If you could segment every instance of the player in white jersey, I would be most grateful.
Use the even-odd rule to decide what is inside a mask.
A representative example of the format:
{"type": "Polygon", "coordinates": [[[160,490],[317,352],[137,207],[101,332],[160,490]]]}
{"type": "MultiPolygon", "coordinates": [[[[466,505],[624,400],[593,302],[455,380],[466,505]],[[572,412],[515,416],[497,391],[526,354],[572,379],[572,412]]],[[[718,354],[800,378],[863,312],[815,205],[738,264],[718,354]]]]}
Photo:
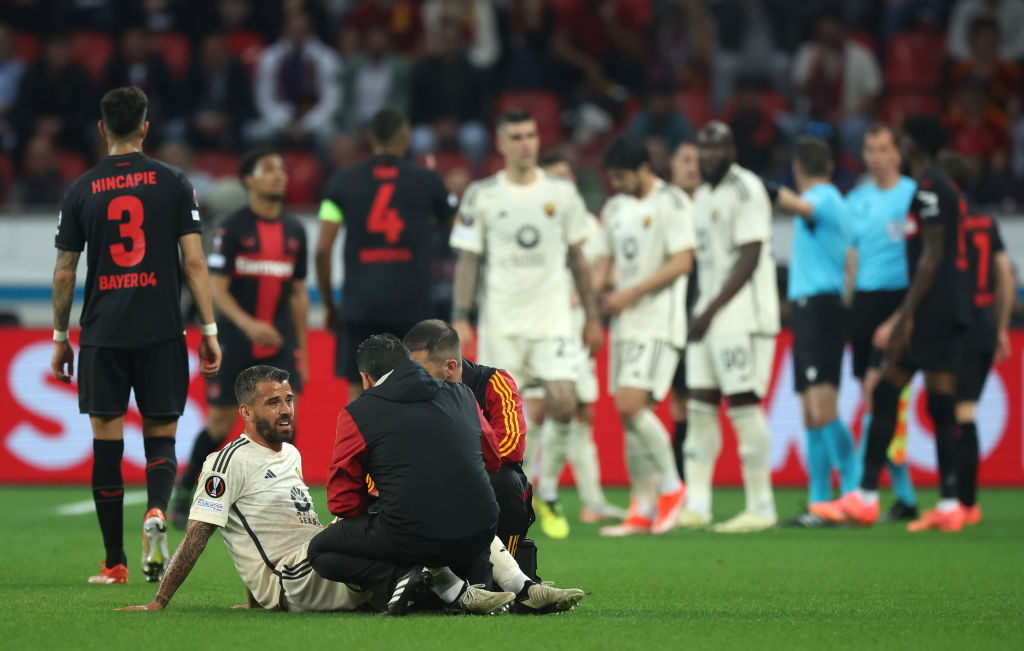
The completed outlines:
{"type": "MultiPolygon", "coordinates": [[[[480,266],[484,265],[478,324],[480,332],[477,359],[484,364],[507,370],[523,389],[540,382],[545,388],[545,399],[527,401],[527,432],[538,432],[537,425],[548,421],[540,431],[541,447],[558,448],[557,440],[569,439],[577,403],[575,391],[577,341],[581,338],[593,353],[603,344],[603,331],[582,244],[587,235],[586,208],[573,183],[549,175],[537,167],[539,140],[536,122],[529,113],[518,109],[503,114],[497,122],[497,145],[505,160],[504,169],[488,179],[473,183],[467,188],[449,241],[452,247],[461,250],[454,281],[453,325],[464,343],[474,339],[469,317],[477,295],[477,282],[480,266]],[[572,328],[569,280],[564,271],[568,266],[587,317],[582,333],[572,328]]],[[[550,521],[544,532],[553,537],[565,538],[570,530],[558,503],[537,500],[535,506],[542,518],[550,521]]],[[[531,476],[529,464],[536,453],[537,436],[529,436],[524,470],[531,476]]]]}
{"type": "Polygon", "coordinates": [[[687,275],[692,268],[695,242],[691,201],[681,190],[660,180],[652,171],[649,152],[643,140],[630,134],[618,137],[604,154],[603,162],[613,187],[619,192],[604,206],[605,249],[599,265],[599,278],[614,278],[614,290],[603,298],[604,311],[612,317],[609,386],[625,431],[627,464],[631,475],[631,509],[622,524],[601,529],[601,535],[617,536],[648,532],[661,535],[674,527],[686,493],[674,461],[669,434],[651,407],[668,394],[685,340],[686,325],[685,302],[687,275]]]}
{"type": "Polygon", "coordinates": [[[762,181],[753,173],[735,164],[735,147],[730,129],[723,122],[711,121],[699,132],[697,139],[703,183],[694,195],[699,295],[690,326],[686,360],[690,393],[689,414],[690,428],[685,446],[686,472],[689,494],[683,520],[692,527],[710,525],[712,472],[721,446],[719,407],[723,395],[728,400],[728,415],[737,434],[747,505],[739,515],[714,527],[715,531],[733,533],[756,531],[774,527],[777,521],[769,467],[770,435],[760,403],[768,388],[774,356],[775,338],[779,329],[779,304],[771,245],[772,209],[762,181]]]}
{"type": "MultiPolygon", "coordinates": [[[[562,447],[541,450],[540,499],[553,501],[557,499],[557,480],[566,461],[571,465],[581,503],[580,520],[585,523],[595,523],[607,520],[620,520],[626,517],[626,510],[611,504],[607,501],[601,486],[598,452],[592,436],[594,405],[600,396],[595,361],[589,350],[580,341],[576,351],[576,394],[578,406],[569,439],[554,441],[562,447]]],[[[583,245],[583,253],[592,270],[603,248],[602,240],[604,233],[600,221],[589,211],[587,217],[589,234],[583,245]]],[[[560,152],[552,151],[541,156],[540,165],[548,174],[570,180],[575,185],[576,179],[571,165],[560,152]]],[[[577,293],[572,292],[572,315],[573,331],[581,331],[585,324],[586,316],[577,293]]],[[[542,518],[542,529],[545,522],[542,518]]]]}

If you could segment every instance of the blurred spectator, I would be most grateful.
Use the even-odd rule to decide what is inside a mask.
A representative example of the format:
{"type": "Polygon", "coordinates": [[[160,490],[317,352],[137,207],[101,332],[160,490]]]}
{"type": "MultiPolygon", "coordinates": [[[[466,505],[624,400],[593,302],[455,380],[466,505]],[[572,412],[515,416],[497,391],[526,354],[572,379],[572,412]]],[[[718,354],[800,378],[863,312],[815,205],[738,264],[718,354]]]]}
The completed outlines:
{"type": "Polygon", "coordinates": [[[54,207],[61,202],[67,185],[59,173],[59,161],[50,138],[38,134],[26,144],[22,161],[21,174],[12,187],[11,202],[14,206],[27,207],[54,207]]]}
{"type": "Polygon", "coordinates": [[[370,27],[365,36],[365,47],[363,51],[353,55],[343,61],[340,81],[342,88],[342,103],[336,122],[340,129],[351,132],[360,130],[380,108],[389,105],[407,114],[409,109],[411,86],[411,68],[405,59],[394,52],[390,40],[390,33],[385,25],[377,24],[370,27]]]}
{"type": "Polygon", "coordinates": [[[442,26],[446,20],[456,20],[461,24],[462,30],[470,44],[467,53],[468,60],[475,67],[481,70],[490,69],[497,63],[501,53],[501,40],[498,34],[498,22],[493,0],[424,0],[421,11],[424,28],[425,43],[427,52],[435,52],[439,50],[442,26]]]}
{"type": "Polygon", "coordinates": [[[716,19],[718,30],[716,48],[711,59],[711,92],[713,105],[718,109],[728,101],[741,74],[759,74],[773,80],[776,89],[783,92],[789,87],[790,54],[788,46],[794,41],[793,33],[799,25],[797,7],[799,3],[789,0],[723,0],[712,4],[712,10],[716,19]]]}
{"type": "Polygon", "coordinates": [[[414,156],[420,156],[442,147],[451,148],[457,145],[467,157],[476,162],[482,159],[488,148],[489,138],[484,110],[483,88],[479,73],[468,61],[460,36],[460,25],[449,20],[443,26],[439,52],[420,61],[413,71],[411,112],[410,117],[413,129],[409,146],[414,156]]]}
{"type": "Polygon", "coordinates": [[[416,54],[421,47],[423,36],[423,27],[420,4],[411,0],[363,0],[355,5],[346,17],[345,24],[361,32],[367,30],[371,25],[380,24],[387,25],[392,37],[392,42],[399,51],[407,55],[416,54]]]}
{"type": "Polygon", "coordinates": [[[241,147],[244,124],[253,117],[252,92],[247,72],[240,60],[230,54],[224,33],[214,32],[205,36],[200,45],[198,57],[191,64],[186,77],[184,95],[190,102],[188,121],[188,138],[193,145],[199,148],[214,148],[237,150],[241,147]]]}
{"type": "Polygon", "coordinates": [[[1006,113],[1011,121],[1020,113],[1020,97],[1022,89],[1022,75],[1019,63],[1002,58],[1000,51],[1000,28],[994,19],[985,15],[980,15],[972,21],[970,29],[970,56],[953,64],[949,72],[948,84],[951,96],[955,95],[966,77],[978,77],[983,81],[986,94],[990,101],[1006,113]]]}
{"type": "Polygon", "coordinates": [[[0,23],[0,150],[11,149],[14,145],[14,133],[10,126],[8,113],[16,99],[20,82],[25,70],[25,64],[13,54],[13,32],[7,24],[0,23]]]}
{"type": "Polygon", "coordinates": [[[740,79],[735,97],[735,110],[728,121],[732,131],[737,153],[737,164],[763,177],[771,178],[783,163],[786,155],[783,135],[775,123],[775,114],[765,105],[763,94],[766,90],[766,82],[756,77],[748,77],[740,79]]]}
{"type": "Polygon", "coordinates": [[[196,194],[197,199],[201,202],[206,198],[215,181],[214,177],[207,172],[195,168],[193,160],[193,152],[185,142],[178,140],[166,140],[156,152],[155,158],[180,169],[186,176],[191,183],[196,194]]]}
{"type": "Polygon", "coordinates": [[[281,140],[290,145],[308,144],[311,139],[326,143],[333,129],[333,119],[342,99],[337,79],[339,63],[335,52],[312,35],[309,15],[300,12],[287,16],[283,37],[263,51],[259,60],[254,90],[259,119],[252,127],[252,137],[257,140],[281,140]]]}
{"type": "Polygon", "coordinates": [[[658,16],[655,28],[655,36],[659,57],[667,70],[662,74],[667,74],[677,86],[689,88],[706,88],[709,76],[709,67],[716,28],[714,18],[707,6],[706,0],[671,0],[658,16]]]}
{"type": "Polygon", "coordinates": [[[923,25],[933,26],[946,23],[945,19],[951,0],[889,0],[885,3],[882,19],[881,42],[887,43],[897,32],[923,25]]]}
{"type": "Polygon", "coordinates": [[[122,31],[118,50],[107,65],[102,88],[107,89],[131,85],[138,86],[146,93],[148,100],[147,118],[151,125],[147,141],[147,145],[158,145],[165,137],[176,138],[183,136],[184,124],[179,115],[180,93],[164,60],[152,49],[147,33],[141,26],[129,26],[122,31]]]}
{"type": "MultiPolygon", "coordinates": [[[[798,114],[804,119],[826,122],[837,129],[841,150],[855,155],[860,152],[863,135],[881,90],[882,80],[877,60],[871,51],[848,37],[843,23],[838,15],[831,11],[825,11],[816,18],[813,39],[801,46],[796,55],[793,68],[793,83],[797,90],[798,114]]],[[[804,121],[790,122],[791,136],[799,131],[804,121]]]]}
{"type": "Polygon", "coordinates": [[[502,39],[501,66],[502,83],[505,88],[543,88],[558,92],[557,80],[559,76],[555,68],[562,63],[555,61],[550,50],[559,18],[554,8],[544,0],[513,0],[499,15],[499,29],[502,39]]]}
{"type": "Polygon", "coordinates": [[[963,80],[957,93],[952,108],[945,114],[944,121],[949,132],[949,148],[962,156],[971,178],[979,179],[980,187],[971,189],[977,201],[985,203],[1002,201],[1008,191],[1007,182],[1009,139],[1006,115],[988,101],[983,80],[979,77],[969,76],[963,80]]]}
{"type": "Polygon", "coordinates": [[[141,0],[140,15],[141,21],[147,31],[154,32],[176,30],[183,26],[181,13],[184,9],[174,0],[141,0]]]}
{"type": "Polygon", "coordinates": [[[87,73],[83,67],[71,59],[66,38],[62,35],[55,34],[48,37],[42,47],[40,57],[24,72],[11,116],[21,146],[36,134],[56,141],[59,146],[73,149],[91,155],[89,143],[98,136],[95,130],[96,109],[94,92],[87,73]]]}
{"type": "Polygon", "coordinates": [[[1002,58],[1018,61],[1024,59],[1024,0],[961,0],[954,8],[949,22],[947,47],[950,55],[957,60],[967,59],[971,56],[970,31],[974,19],[980,16],[987,16],[995,20],[1000,27],[1003,38],[1001,42],[1001,50],[1002,58]]]}
{"type": "Polygon", "coordinates": [[[654,84],[646,92],[645,106],[631,119],[628,129],[631,133],[647,140],[653,138],[661,139],[670,150],[674,150],[683,141],[692,137],[693,127],[687,118],[680,113],[674,106],[672,86],[666,84],[654,84]]]}

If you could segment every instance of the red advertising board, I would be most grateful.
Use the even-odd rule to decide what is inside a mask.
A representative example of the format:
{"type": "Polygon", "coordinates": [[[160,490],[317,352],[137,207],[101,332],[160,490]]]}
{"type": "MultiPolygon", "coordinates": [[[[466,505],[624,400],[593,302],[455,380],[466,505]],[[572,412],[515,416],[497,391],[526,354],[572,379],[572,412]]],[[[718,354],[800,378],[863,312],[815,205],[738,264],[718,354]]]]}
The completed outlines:
{"type": "MultiPolygon", "coordinates": [[[[88,418],[78,413],[75,387],[62,385],[52,378],[49,369],[52,346],[50,330],[4,328],[0,330],[0,399],[4,416],[0,429],[0,484],[88,483],[91,471],[92,442],[88,418]]],[[[1014,332],[1012,357],[991,373],[976,411],[982,459],[980,479],[984,485],[1024,486],[1024,432],[1021,399],[1024,394],[1024,332],[1014,332]]],[[[333,377],[334,339],[325,332],[310,332],[311,381],[299,401],[296,444],[304,456],[304,472],[308,482],[323,483],[329,462],[338,412],[347,399],[347,385],[333,377]]],[[[792,387],[791,335],[786,331],[779,337],[770,393],[764,404],[773,439],[771,459],[776,485],[804,486],[804,439],[799,401],[792,387]]],[[[622,485],[628,482],[623,456],[622,432],[611,400],[604,392],[596,407],[595,430],[604,484],[622,485]]],[[[920,378],[914,383],[908,422],[908,458],[916,478],[925,485],[934,483],[935,453],[920,378]]],[[[205,408],[203,380],[195,373],[197,333],[190,330],[188,338],[192,355],[193,377],[186,411],[179,423],[177,453],[180,460],[187,460],[193,438],[203,426],[205,408]]],[[[125,479],[135,484],[145,480],[139,416],[133,405],[126,420],[125,479]]],[[[733,433],[725,418],[723,429],[724,442],[715,477],[719,485],[740,485],[741,475],[733,433]]],[[[859,434],[860,394],[846,360],[840,395],[840,414],[859,434]]],[[[601,386],[606,387],[606,348],[598,358],[601,386]]],[[[666,406],[662,404],[659,412],[671,429],[666,406]]],[[[77,348],[77,335],[71,337],[77,348]]]]}

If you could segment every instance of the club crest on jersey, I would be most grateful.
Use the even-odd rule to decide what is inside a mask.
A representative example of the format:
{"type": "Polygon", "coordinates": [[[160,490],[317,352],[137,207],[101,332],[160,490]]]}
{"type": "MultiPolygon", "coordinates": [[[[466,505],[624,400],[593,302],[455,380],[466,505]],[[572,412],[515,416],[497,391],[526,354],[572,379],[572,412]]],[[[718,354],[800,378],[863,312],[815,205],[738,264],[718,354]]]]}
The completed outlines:
{"type": "Polygon", "coordinates": [[[717,220],[719,215],[719,211],[716,209],[711,211],[711,217],[712,221],[713,221],[717,220]]]}
{"type": "Polygon", "coordinates": [[[556,209],[554,203],[548,202],[543,205],[543,209],[545,213],[549,218],[554,217],[556,209]]]}
{"type": "Polygon", "coordinates": [[[643,226],[645,229],[649,227],[653,221],[653,217],[649,215],[644,217],[643,222],[643,226]]]}
{"type": "Polygon", "coordinates": [[[244,237],[240,239],[241,247],[248,249],[254,248],[256,245],[256,237],[244,237]]]}
{"type": "Polygon", "coordinates": [[[293,254],[297,253],[299,248],[299,241],[295,238],[288,238],[286,244],[286,248],[289,254],[293,254]]]}
{"type": "Polygon", "coordinates": [[[516,239],[520,246],[527,249],[535,247],[539,243],[540,237],[540,231],[534,227],[529,225],[525,225],[516,232],[516,239]]]}
{"type": "Polygon", "coordinates": [[[467,213],[462,213],[462,222],[464,226],[469,227],[473,225],[474,220],[471,215],[467,213]]]}
{"type": "Polygon", "coordinates": [[[213,498],[218,498],[222,496],[226,489],[224,480],[222,477],[214,475],[208,478],[204,486],[206,494],[213,498]]]}

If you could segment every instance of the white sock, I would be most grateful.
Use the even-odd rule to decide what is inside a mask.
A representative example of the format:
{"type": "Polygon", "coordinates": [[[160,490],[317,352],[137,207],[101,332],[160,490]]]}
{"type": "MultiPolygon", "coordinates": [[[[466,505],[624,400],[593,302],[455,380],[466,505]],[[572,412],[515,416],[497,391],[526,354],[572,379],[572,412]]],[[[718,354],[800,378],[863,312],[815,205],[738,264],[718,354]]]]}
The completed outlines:
{"type": "Polygon", "coordinates": [[[627,427],[635,433],[649,457],[660,477],[660,493],[672,493],[680,488],[680,480],[675,463],[668,432],[658,417],[649,409],[644,409],[628,423],[627,427]]]}
{"type": "Polygon", "coordinates": [[[538,457],[542,452],[541,447],[541,425],[532,420],[527,412],[526,417],[526,437],[523,462],[522,467],[524,474],[531,483],[535,482],[536,478],[535,472],[537,467],[538,457]]]}
{"type": "Polygon", "coordinates": [[[959,507],[959,500],[955,498],[941,498],[936,505],[936,510],[943,513],[946,513],[959,507]]]}
{"type": "Polygon", "coordinates": [[[597,510],[603,507],[606,501],[600,482],[600,469],[596,446],[593,441],[590,424],[577,420],[573,422],[567,452],[567,456],[572,468],[582,507],[597,510]]]}
{"type": "Polygon", "coordinates": [[[866,504],[871,505],[878,502],[879,498],[879,491],[875,490],[871,490],[871,491],[858,488],[857,491],[862,501],[866,504]]]}
{"type": "Polygon", "coordinates": [[[540,477],[538,485],[538,495],[542,501],[552,502],[557,500],[559,478],[566,461],[572,422],[566,423],[559,423],[549,417],[541,428],[541,440],[542,454],[540,462],[540,477]]]}
{"type": "Polygon", "coordinates": [[[740,456],[742,467],[747,511],[774,518],[776,514],[774,499],[771,483],[771,472],[769,463],[770,447],[770,435],[762,409],[758,404],[729,408],[728,412],[738,438],[740,456]]]}
{"type": "Polygon", "coordinates": [[[722,446],[718,406],[690,399],[688,403],[688,430],[684,448],[685,473],[687,481],[686,509],[704,517],[711,517],[712,495],[712,482],[715,465],[722,446]]]}
{"type": "Polygon", "coordinates": [[[490,546],[490,561],[493,566],[493,574],[495,582],[500,586],[502,590],[518,594],[522,590],[529,578],[524,574],[512,555],[498,537],[495,537],[490,546]]]}
{"type": "Polygon", "coordinates": [[[625,433],[626,459],[630,477],[631,497],[631,511],[644,517],[653,518],[656,512],[656,507],[658,476],[656,471],[640,440],[631,430],[627,429],[625,433]]]}
{"type": "Polygon", "coordinates": [[[461,593],[466,583],[466,582],[455,575],[449,567],[445,566],[440,568],[427,568],[433,578],[433,584],[431,589],[444,603],[451,603],[455,601],[461,593]]]}

